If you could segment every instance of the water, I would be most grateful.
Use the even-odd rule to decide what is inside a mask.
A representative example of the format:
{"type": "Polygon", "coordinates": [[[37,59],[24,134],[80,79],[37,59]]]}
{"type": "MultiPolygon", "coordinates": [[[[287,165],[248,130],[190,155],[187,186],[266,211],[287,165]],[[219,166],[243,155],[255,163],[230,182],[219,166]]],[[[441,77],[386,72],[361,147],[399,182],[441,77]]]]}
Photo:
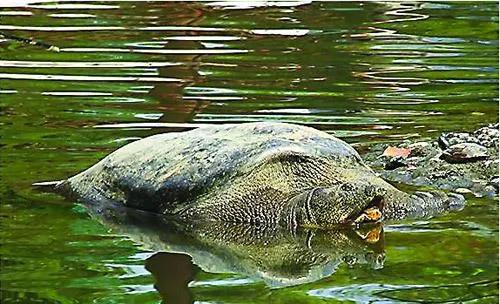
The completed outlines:
{"type": "MultiPolygon", "coordinates": [[[[399,141],[406,138],[430,138],[445,130],[470,130],[498,119],[498,5],[494,2],[321,3],[295,2],[207,2],[203,3],[86,1],[33,3],[25,6],[21,1],[0,1],[0,32],[11,39],[0,39],[1,169],[1,303],[188,303],[192,301],[215,303],[301,303],[334,302],[364,303],[451,302],[498,303],[498,205],[496,199],[470,198],[466,210],[427,221],[387,224],[377,243],[354,247],[323,236],[283,236],[270,245],[256,243],[250,248],[233,238],[212,246],[213,241],[188,243],[181,233],[179,247],[164,244],[163,226],[121,225],[91,218],[84,209],[57,196],[34,191],[30,186],[34,181],[62,179],[83,170],[113,150],[129,142],[155,133],[185,130],[208,124],[274,120],[305,124],[339,136],[361,150],[370,143],[399,141]],[[312,241],[314,246],[301,257],[320,252],[324,260],[314,276],[295,276],[284,285],[265,277],[265,266],[276,265],[279,261],[247,257],[257,251],[260,255],[301,252],[312,241]],[[367,250],[386,256],[380,263],[350,262],[349,258],[367,250]],[[173,252],[154,254],[155,250],[184,249],[190,244],[191,256],[173,252]],[[20,38],[37,40],[39,46],[21,42],[20,38]],[[352,252],[338,260],[337,252],[352,252]],[[199,258],[214,255],[213,260],[199,258]]],[[[282,263],[276,276],[292,278],[298,262],[282,263]]]]}

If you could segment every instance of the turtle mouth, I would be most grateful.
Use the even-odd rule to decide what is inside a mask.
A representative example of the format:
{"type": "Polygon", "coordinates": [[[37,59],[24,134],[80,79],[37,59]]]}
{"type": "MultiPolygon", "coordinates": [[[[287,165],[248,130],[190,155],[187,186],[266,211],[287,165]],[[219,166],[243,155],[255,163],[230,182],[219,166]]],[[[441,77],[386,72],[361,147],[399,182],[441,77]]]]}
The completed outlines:
{"type": "Polygon", "coordinates": [[[375,196],[361,211],[354,213],[348,217],[348,222],[354,225],[358,225],[364,223],[376,222],[380,222],[383,218],[383,212],[384,202],[382,196],[375,196]]]}

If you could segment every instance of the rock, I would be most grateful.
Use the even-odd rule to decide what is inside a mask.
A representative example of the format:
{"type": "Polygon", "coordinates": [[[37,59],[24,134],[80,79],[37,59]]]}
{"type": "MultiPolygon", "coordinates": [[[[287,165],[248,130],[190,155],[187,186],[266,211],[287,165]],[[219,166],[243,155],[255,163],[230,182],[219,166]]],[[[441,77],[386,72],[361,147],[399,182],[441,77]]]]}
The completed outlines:
{"type": "Polygon", "coordinates": [[[468,194],[473,192],[469,189],[465,188],[458,188],[454,190],[456,191],[454,192],[461,194],[468,194]]]}
{"type": "Polygon", "coordinates": [[[477,130],[473,133],[473,136],[477,137],[479,144],[480,144],[486,147],[492,147],[498,145],[499,135],[500,137],[500,132],[498,127],[498,123],[496,124],[491,124],[485,127],[483,127],[477,130]]]}
{"type": "Polygon", "coordinates": [[[438,143],[441,148],[444,149],[445,149],[450,146],[449,140],[447,138],[443,133],[438,139],[438,143]]]}
{"type": "Polygon", "coordinates": [[[487,148],[483,146],[473,143],[460,143],[449,147],[443,152],[440,158],[450,163],[459,163],[472,162],[487,159],[489,156],[487,148]]]}
{"type": "Polygon", "coordinates": [[[411,151],[411,149],[406,148],[402,148],[390,146],[386,148],[383,153],[382,156],[393,157],[399,157],[406,158],[410,155],[411,151]]]}
{"type": "Polygon", "coordinates": [[[467,142],[471,142],[471,139],[469,133],[455,133],[451,132],[453,133],[444,133],[439,137],[438,142],[441,147],[441,148],[445,149],[453,145],[460,143],[467,142]]]}
{"type": "Polygon", "coordinates": [[[493,147],[498,145],[500,133],[497,122],[497,124],[491,124],[485,127],[480,128],[472,133],[458,132],[443,133],[439,138],[438,142],[441,148],[445,149],[453,145],[463,143],[476,143],[486,147],[493,147]]]}
{"type": "MultiPolygon", "coordinates": [[[[490,186],[492,185],[488,185],[486,186],[485,186],[482,192],[484,192],[486,196],[490,196],[491,197],[496,195],[497,192],[498,194],[498,187],[490,186]]],[[[479,197],[479,195],[476,195],[475,193],[475,195],[479,197]]]]}
{"type": "Polygon", "coordinates": [[[393,182],[434,188],[453,191],[458,188],[470,189],[475,196],[484,196],[491,197],[499,194],[499,185],[498,170],[500,163],[498,155],[499,145],[499,137],[498,124],[490,124],[469,133],[459,132],[443,133],[439,139],[427,143],[421,141],[417,142],[408,140],[393,144],[395,147],[411,149],[411,154],[403,160],[391,157],[381,157],[383,151],[387,148],[387,144],[374,144],[364,156],[367,162],[379,172],[381,177],[393,182]],[[490,156],[486,159],[468,159],[461,162],[451,160],[451,163],[443,160],[449,155],[443,155],[443,151],[456,144],[463,144],[466,143],[482,146],[478,151],[490,156]],[[405,167],[397,163],[404,161],[405,167]],[[485,146],[488,152],[484,151],[485,146]],[[450,139],[453,144],[449,143],[450,139]]]}
{"type": "Polygon", "coordinates": [[[496,177],[492,178],[489,183],[489,184],[497,189],[499,188],[500,183],[500,179],[497,175],[496,177]]]}
{"type": "Polygon", "coordinates": [[[402,167],[407,166],[407,162],[406,162],[404,157],[400,156],[395,156],[397,157],[393,157],[387,162],[386,163],[384,167],[385,170],[394,170],[394,169],[402,167]]]}
{"type": "Polygon", "coordinates": [[[412,144],[411,144],[407,147],[411,150],[411,154],[414,156],[424,156],[430,153],[428,152],[433,149],[432,146],[432,144],[428,142],[417,142],[412,144]]]}

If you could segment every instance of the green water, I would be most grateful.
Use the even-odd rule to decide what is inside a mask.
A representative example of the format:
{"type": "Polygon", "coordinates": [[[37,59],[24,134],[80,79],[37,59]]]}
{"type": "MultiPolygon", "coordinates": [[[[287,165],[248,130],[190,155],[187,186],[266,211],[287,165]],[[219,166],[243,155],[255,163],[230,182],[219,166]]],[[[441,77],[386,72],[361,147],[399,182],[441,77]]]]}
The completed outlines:
{"type": "MultiPolygon", "coordinates": [[[[386,256],[382,267],[343,262],[319,278],[290,286],[274,286],[253,272],[229,271],[192,262],[188,255],[167,253],[153,255],[155,248],[143,240],[155,231],[137,236],[137,232],[98,222],[82,208],[55,195],[36,192],[30,186],[32,182],[65,178],[85,169],[111,151],[135,139],[158,133],[186,130],[200,125],[268,120],[277,120],[308,125],[332,133],[361,150],[370,143],[398,141],[407,138],[430,138],[446,130],[469,130],[498,120],[498,6],[496,2],[343,3],[303,3],[245,7],[243,3],[107,2],[48,2],[16,7],[14,1],[0,1],[0,32],[57,46],[59,53],[11,39],[0,39],[1,171],[0,213],[1,303],[191,303],[407,303],[498,303],[498,199],[469,197],[465,210],[426,221],[385,224],[382,249],[386,256]]],[[[282,273],[293,272],[283,263],[282,273]]],[[[324,248],[330,248],[326,238],[324,248]]]]}

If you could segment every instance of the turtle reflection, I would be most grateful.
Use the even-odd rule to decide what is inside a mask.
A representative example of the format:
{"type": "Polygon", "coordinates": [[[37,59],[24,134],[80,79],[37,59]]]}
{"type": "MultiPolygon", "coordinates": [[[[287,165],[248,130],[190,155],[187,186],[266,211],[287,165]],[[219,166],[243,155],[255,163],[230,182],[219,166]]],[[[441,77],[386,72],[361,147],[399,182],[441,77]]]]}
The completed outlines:
{"type": "Polygon", "coordinates": [[[146,260],[145,267],[152,274],[155,279],[155,284],[154,286],[164,300],[168,303],[177,303],[181,304],[194,302],[193,296],[189,290],[188,285],[191,281],[193,281],[198,270],[198,268],[193,264],[190,256],[185,254],[160,252],[150,257],[146,260]]]}
{"type": "Polygon", "coordinates": [[[165,217],[126,208],[113,207],[104,209],[92,209],[91,213],[116,231],[125,234],[148,249],[159,252],[146,260],[146,269],[152,273],[156,282],[155,287],[165,299],[175,297],[175,302],[188,303],[193,300],[187,288],[188,283],[194,280],[199,269],[211,273],[236,273],[255,280],[261,280],[271,287],[281,287],[312,282],[331,275],[344,263],[350,266],[357,264],[367,264],[373,269],[382,268],[384,260],[384,244],[382,224],[365,225],[356,230],[345,227],[337,230],[314,230],[302,229],[291,231],[276,227],[256,226],[226,223],[192,223],[178,222],[165,217]]]}

